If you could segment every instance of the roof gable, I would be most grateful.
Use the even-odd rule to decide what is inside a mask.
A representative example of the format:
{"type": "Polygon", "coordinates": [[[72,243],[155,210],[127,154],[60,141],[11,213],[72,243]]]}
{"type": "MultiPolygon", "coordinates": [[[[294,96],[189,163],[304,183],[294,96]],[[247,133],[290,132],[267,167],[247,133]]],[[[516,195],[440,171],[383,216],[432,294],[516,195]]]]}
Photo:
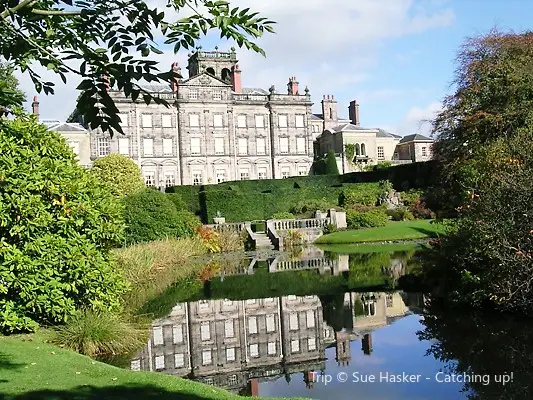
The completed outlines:
{"type": "Polygon", "coordinates": [[[61,132],[84,133],[88,133],[88,131],[81,125],[77,123],[57,123],[59,124],[50,125],[48,126],[48,130],[52,131],[61,132]]]}
{"type": "Polygon", "coordinates": [[[412,135],[407,135],[403,137],[400,141],[400,144],[417,141],[422,142],[431,142],[435,141],[433,139],[423,135],[419,134],[410,134],[412,135]]]}
{"type": "Polygon", "coordinates": [[[218,87],[222,86],[227,87],[231,86],[231,85],[205,72],[187,79],[181,82],[180,85],[191,86],[218,86],[218,87]]]}

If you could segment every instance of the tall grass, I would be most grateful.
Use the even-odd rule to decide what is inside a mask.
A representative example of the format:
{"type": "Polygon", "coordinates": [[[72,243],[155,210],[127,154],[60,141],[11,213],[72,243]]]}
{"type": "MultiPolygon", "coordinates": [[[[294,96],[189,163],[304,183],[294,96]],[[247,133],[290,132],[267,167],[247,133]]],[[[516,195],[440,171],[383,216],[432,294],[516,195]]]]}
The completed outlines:
{"type": "Polygon", "coordinates": [[[53,328],[50,342],[92,357],[100,355],[112,355],[123,354],[137,349],[146,344],[149,336],[148,324],[124,322],[121,316],[106,312],[97,312],[87,311],[81,312],[69,320],[65,324],[53,328]]]}
{"type": "Polygon", "coordinates": [[[171,285],[177,281],[188,277],[199,272],[202,267],[202,263],[194,262],[194,257],[208,253],[207,249],[201,240],[197,238],[169,238],[147,243],[141,243],[124,248],[115,250],[116,265],[119,270],[130,284],[130,290],[124,297],[125,308],[127,312],[134,314],[149,300],[161,294],[171,285]]]}

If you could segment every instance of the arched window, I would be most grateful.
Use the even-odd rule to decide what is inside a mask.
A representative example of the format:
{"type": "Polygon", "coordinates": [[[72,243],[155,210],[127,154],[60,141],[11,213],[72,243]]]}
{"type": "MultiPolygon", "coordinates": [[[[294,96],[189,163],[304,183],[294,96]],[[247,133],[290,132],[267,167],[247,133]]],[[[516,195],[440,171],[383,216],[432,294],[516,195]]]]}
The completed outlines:
{"type": "Polygon", "coordinates": [[[215,76],[215,71],[212,67],[208,67],[206,70],[206,73],[210,74],[211,76],[215,76]]]}
{"type": "Polygon", "coordinates": [[[355,144],[355,155],[358,156],[361,154],[360,151],[360,146],[357,142],[357,144],[355,144]]]}
{"type": "Polygon", "coordinates": [[[331,106],[329,109],[329,119],[333,119],[333,112],[331,106]]]}
{"type": "Polygon", "coordinates": [[[221,72],[221,79],[226,82],[231,83],[231,72],[228,68],[224,68],[221,72]]]}
{"type": "Polygon", "coordinates": [[[366,155],[366,150],[364,142],[362,145],[361,143],[361,155],[364,156],[366,155]]]}

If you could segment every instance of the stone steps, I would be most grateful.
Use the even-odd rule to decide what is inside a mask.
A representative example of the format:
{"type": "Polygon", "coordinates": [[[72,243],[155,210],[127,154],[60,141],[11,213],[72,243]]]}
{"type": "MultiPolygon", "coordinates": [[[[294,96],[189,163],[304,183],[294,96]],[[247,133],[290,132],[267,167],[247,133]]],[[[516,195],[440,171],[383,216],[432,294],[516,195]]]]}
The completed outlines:
{"type": "Polygon", "coordinates": [[[274,250],[275,248],[271,241],[265,233],[255,233],[255,241],[256,249],[265,249],[274,250]]]}

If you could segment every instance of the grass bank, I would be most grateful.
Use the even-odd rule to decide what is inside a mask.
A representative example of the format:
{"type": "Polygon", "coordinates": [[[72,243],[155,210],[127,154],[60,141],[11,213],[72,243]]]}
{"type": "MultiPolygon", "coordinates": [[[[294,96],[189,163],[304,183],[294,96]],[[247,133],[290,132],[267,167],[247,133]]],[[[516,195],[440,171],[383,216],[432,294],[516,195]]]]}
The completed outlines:
{"type": "Polygon", "coordinates": [[[359,243],[371,242],[415,240],[439,236],[445,232],[445,225],[440,223],[435,223],[431,220],[414,220],[406,221],[390,222],[384,227],[342,231],[336,232],[321,237],[314,243],[321,244],[336,244],[359,243]]]}
{"type": "Polygon", "coordinates": [[[415,250],[421,250],[426,249],[430,246],[425,242],[401,242],[399,243],[385,243],[381,244],[367,243],[352,243],[330,244],[317,244],[316,246],[325,251],[333,253],[349,254],[368,253],[380,253],[405,252],[415,250]]]}
{"type": "Polygon", "coordinates": [[[0,399],[5,400],[71,400],[95,400],[100,399],[129,400],[134,398],[163,400],[244,399],[244,398],[215,387],[159,373],[128,371],[95,361],[88,357],[44,343],[42,336],[36,335],[0,337],[0,399]]]}

